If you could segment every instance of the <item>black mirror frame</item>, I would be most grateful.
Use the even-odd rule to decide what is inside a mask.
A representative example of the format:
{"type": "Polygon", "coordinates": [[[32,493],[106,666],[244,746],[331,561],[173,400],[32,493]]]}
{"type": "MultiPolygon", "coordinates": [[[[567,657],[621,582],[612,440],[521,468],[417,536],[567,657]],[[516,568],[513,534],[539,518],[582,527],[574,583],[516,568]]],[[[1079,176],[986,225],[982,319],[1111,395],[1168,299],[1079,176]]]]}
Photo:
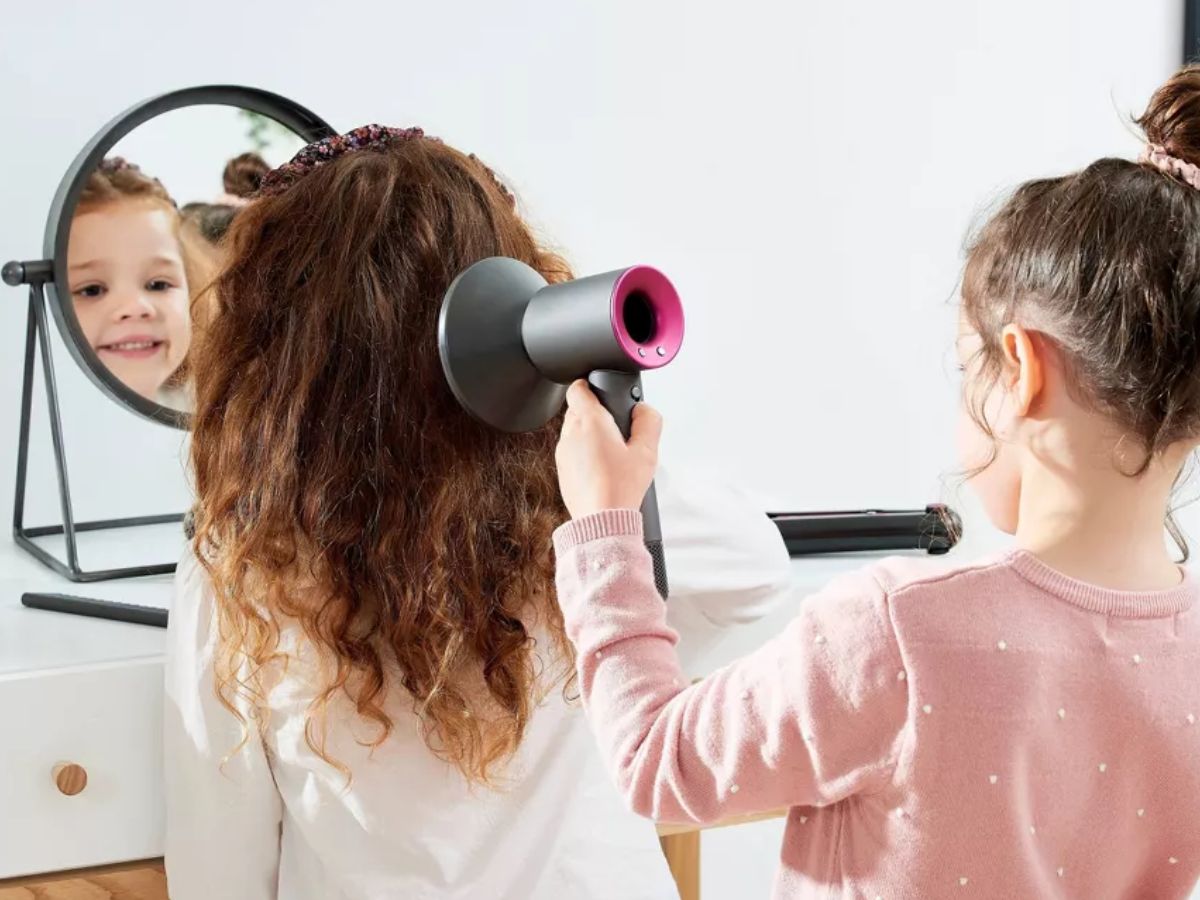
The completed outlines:
{"type": "Polygon", "coordinates": [[[169,111],[193,106],[220,105],[250,110],[270,118],[289,128],[308,143],[334,134],[333,129],[322,119],[303,106],[283,96],[263,90],[241,86],[215,85],[181,89],[151,98],[134,105],[107,123],[85,146],[68,168],[53,198],[47,220],[43,246],[45,258],[53,262],[53,278],[47,285],[51,311],[71,356],[97,387],[112,400],[149,420],[186,430],[191,422],[189,413],[158,404],[134,392],[109,371],[89,347],[77,320],[69,294],[61,294],[56,285],[67,285],[67,250],[72,217],[86,179],[117,142],[138,126],[169,111]]]}

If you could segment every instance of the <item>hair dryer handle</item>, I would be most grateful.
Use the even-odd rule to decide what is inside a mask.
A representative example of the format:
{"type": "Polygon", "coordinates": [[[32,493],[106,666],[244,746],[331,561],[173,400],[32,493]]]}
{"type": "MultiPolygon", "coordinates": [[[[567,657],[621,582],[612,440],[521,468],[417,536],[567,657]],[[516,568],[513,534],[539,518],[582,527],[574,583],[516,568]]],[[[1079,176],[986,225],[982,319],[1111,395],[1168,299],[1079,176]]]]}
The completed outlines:
{"type": "MultiPolygon", "coordinates": [[[[633,409],[643,397],[640,374],[608,370],[596,370],[589,375],[588,382],[600,402],[614,418],[623,436],[628,439],[631,433],[633,409]]],[[[662,544],[661,526],[654,484],[652,482],[641,504],[645,545],[652,559],[656,586],[664,601],[668,596],[669,590],[665,557],[662,544]]]]}

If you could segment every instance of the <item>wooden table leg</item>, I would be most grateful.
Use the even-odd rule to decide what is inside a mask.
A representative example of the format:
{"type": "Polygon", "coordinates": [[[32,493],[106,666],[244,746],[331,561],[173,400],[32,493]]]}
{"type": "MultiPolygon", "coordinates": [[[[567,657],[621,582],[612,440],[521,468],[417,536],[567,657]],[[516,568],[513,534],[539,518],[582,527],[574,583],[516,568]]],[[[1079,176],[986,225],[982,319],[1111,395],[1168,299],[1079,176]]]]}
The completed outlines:
{"type": "Polygon", "coordinates": [[[678,888],[681,900],[700,900],[700,865],[701,831],[693,830],[660,837],[660,844],[678,888]]]}

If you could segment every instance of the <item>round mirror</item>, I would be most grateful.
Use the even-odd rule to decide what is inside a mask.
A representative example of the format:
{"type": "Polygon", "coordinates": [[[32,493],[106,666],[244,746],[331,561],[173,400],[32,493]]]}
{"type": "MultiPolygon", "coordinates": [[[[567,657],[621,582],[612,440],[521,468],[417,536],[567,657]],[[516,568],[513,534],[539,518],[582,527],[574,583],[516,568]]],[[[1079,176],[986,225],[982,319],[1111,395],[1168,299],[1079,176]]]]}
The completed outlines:
{"type": "Polygon", "coordinates": [[[52,204],[45,240],[46,256],[55,262],[50,304],[72,356],[106,394],[149,419],[187,428],[192,402],[188,351],[212,311],[212,283],[221,266],[224,232],[251,198],[264,173],[291,158],[303,145],[332,133],[331,127],[306,109],[278,95],[243,87],[204,87],[182,90],[141,103],[112,121],[85,147],[66,174],[52,204]]]}

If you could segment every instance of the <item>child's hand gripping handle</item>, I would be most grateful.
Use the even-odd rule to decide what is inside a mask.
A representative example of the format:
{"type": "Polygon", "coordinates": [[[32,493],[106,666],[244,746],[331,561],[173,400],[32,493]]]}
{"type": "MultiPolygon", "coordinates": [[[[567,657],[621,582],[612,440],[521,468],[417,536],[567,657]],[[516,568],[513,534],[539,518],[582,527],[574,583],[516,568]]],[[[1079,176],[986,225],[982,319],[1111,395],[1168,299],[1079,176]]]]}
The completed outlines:
{"type": "MultiPolygon", "coordinates": [[[[589,375],[588,382],[600,402],[615,420],[624,438],[628,440],[631,434],[633,409],[643,398],[640,374],[608,370],[596,370],[589,375]]],[[[655,488],[652,481],[641,505],[645,545],[652,559],[655,583],[659,593],[664,600],[668,597],[669,589],[664,551],[662,543],[661,526],[655,488]]]]}

